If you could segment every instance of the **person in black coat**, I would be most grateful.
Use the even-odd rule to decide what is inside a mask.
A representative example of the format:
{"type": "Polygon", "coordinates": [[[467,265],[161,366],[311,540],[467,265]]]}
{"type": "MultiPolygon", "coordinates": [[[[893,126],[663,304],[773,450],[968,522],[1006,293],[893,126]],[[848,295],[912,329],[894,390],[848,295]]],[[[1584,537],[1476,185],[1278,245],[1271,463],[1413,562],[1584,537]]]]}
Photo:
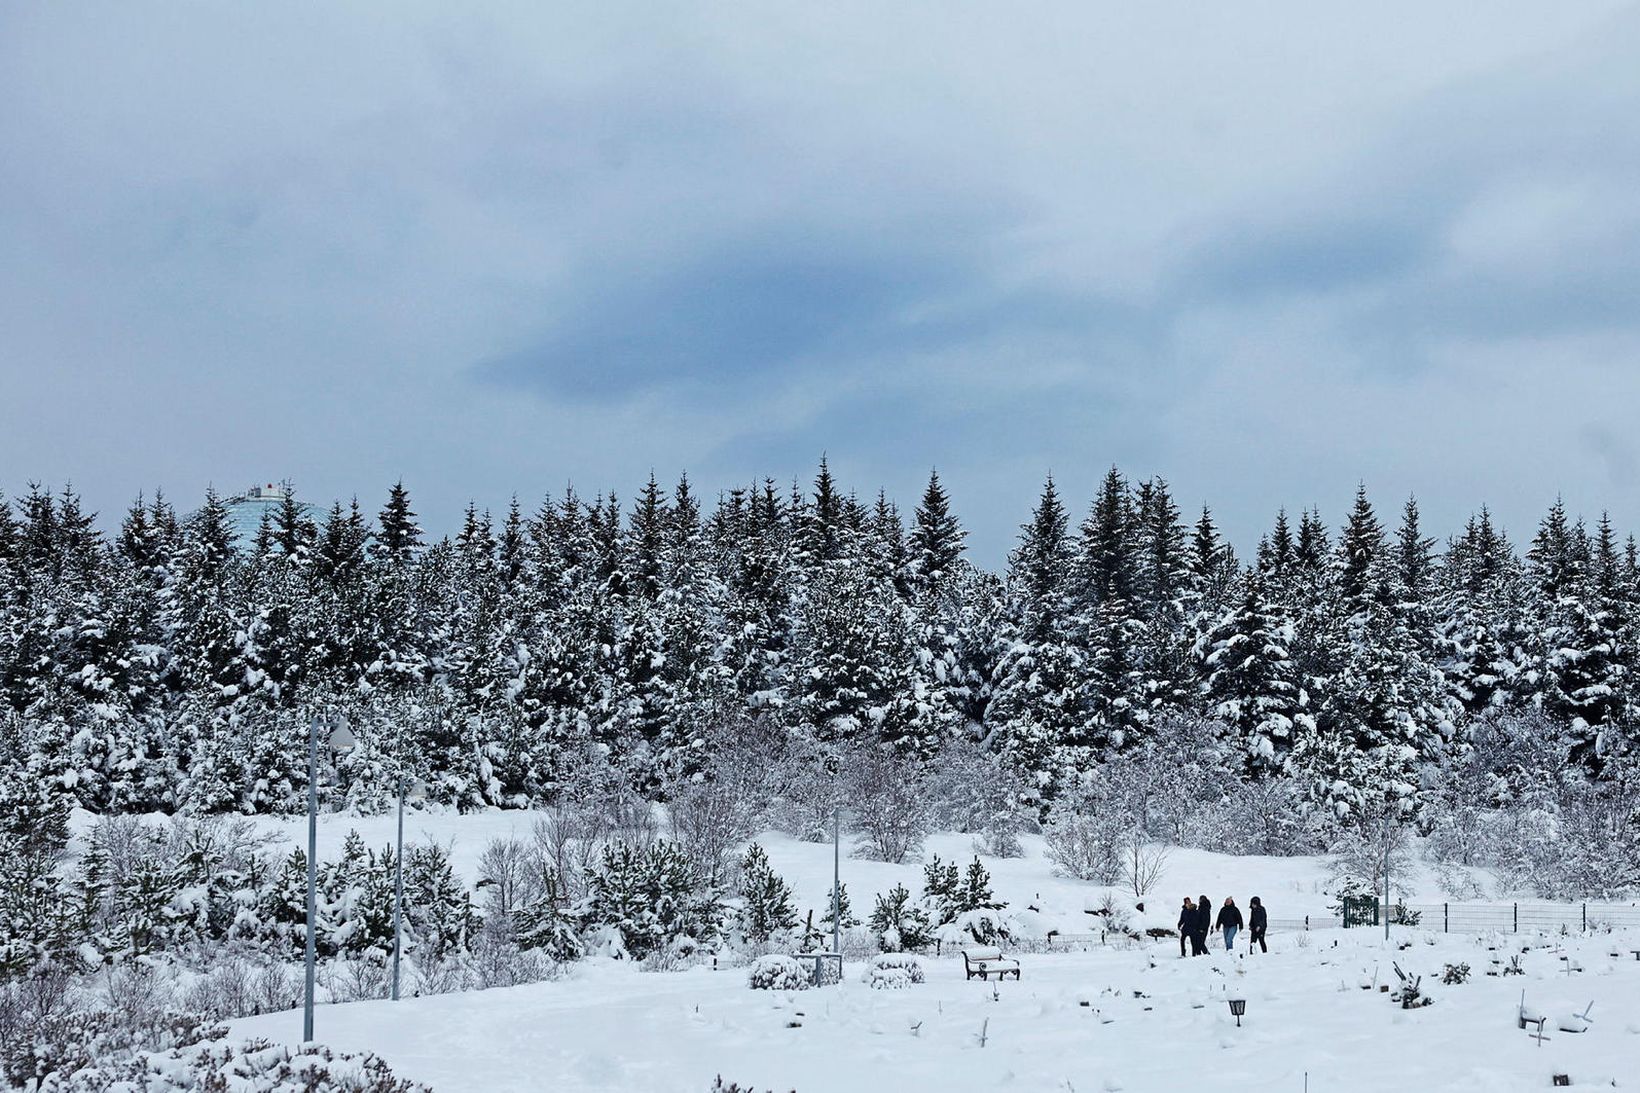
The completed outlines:
{"type": "Polygon", "coordinates": [[[1208,951],[1206,939],[1212,927],[1213,909],[1210,899],[1205,895],[1200,895],[1196,905],[1195,927],[1192,933],[1193,955],[1206,955],[1208,951]]]}
{"type": "Polygon", "coordinates": [[[1180,943],[1181,957],[1186,956],[1186,944],[1195,932],[1196,913],[1193,901],[1188,896],[1184,898],[1178,922],[1178,928],[1180,943]]]}
{"type": "Polygon", "coordinates": [[[1258,896],[1251,899],[1250,904],[1248,925],[1249,929],[1249,939],[1248,944],[1249,952],[1255,942],[1259,947],[1260,952],[1267,952],[1265,937],[1267,926],[1267,913],[1258,896]]]}
{"type": "Polygon", "coordinates": [[[1244,922],[1241,911],[1234,903],[1233,898],[1227,897],[1217,917],[1216,926],[1223,931],[1226,952],[1233,950],[1234,938],[1244,922]]]}

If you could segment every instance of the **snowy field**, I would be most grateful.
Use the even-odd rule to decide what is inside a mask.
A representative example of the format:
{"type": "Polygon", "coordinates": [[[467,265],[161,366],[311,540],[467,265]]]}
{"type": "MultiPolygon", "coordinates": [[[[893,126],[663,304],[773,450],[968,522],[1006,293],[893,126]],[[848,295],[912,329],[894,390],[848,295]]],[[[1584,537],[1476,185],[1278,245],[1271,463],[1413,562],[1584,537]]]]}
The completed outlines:
{"type": "MultiPolygon", "coordinates": [[[[756,1088],[821,1093],[897,1086],[904,1090],[1305,1090],[1384,1090],[1537,1090],[1566,1073],[1577,1087],[1640,1087],[1640,930],[1585,936],[1530,932],[1475,937],[1398,928],[1388,943],[1380,930],[1272,930],[1268,955],[1224,954],[1181,960],[1174,939],[1022,956],[1023,979],[995,985],[964,980],[961,957],[926,958],[927,983],[896,991],[872,990],[859,980],[864,963],[851,963],[842,985],[791,993],[750,991],[744,967],[649,973],[609,960],[583,961],[563,980],[479,993],[320,1007],[317,1038],[338,1049],[377,1051],[402,1076],[428,1082],[436,1091],[609,1090],[705,1093],[717,1074],[756,1088]],[[1403,1010],[1376,986],[1397,987],[1396,961],[1436,1000],[1427,1008],[1403,1010]],[[1546,1043],[1516,1027],[1522,989],[1529,1007],[1549,1017],[1546,1043]],[[1469,963],[1474,975],[1460,986],[1439,983],[1446,963],[1469,963]],[[1593,1018],[1581,1033],[1559,1031],[1555,1025],[1576,1012],[1593,1018]],[[1244,1027],[1237,1029],[1226,1000],[1246,998],[1244,1027]],[[1494,976],[1515,956],[1524,974],[1494,976]]],[[[1142,920],[1171,925],[1181,895],[1261,896],[1278,923],[1327,912],[1324,860],[1245,858],[1176,851],[1142,920]]],[[[1034,932],[1088,933],[1105,889],[1053,876],[1034,839],[1024,860],[987,860],[996,891],[1034,932]]],[[[490,813],[467,817],[417,816],[407,821],[407,838],[438,838],[468,881],[486,841],[530,831],[530,814],[490,813]]],[[[800,913],[821,903],[830,885],[831,847],[764,838],[774,867],[795,887],[800,913]]],[[[857,915],[868,915],[874,895],[899,881],[916,890],[921,868],[845,859],[842,873],[857,915]]],[[[333,851],[351,825],[375,845],[392,838],[392,818],[326,818],[320,845],[333,851]]],[[[233,1032],[292,1043],[300,1034],[299,1012],[235,1021],[233,1032]]],[[[940,836],[925,851],[965,862],[973,856],[966,836],[940,836]]],[[[1417,876],[1408,894],[1434,902],[1443,896],[1417,876]]],[[[299,821],[284,826],[294,838],[305,835],[299,821]]]]}

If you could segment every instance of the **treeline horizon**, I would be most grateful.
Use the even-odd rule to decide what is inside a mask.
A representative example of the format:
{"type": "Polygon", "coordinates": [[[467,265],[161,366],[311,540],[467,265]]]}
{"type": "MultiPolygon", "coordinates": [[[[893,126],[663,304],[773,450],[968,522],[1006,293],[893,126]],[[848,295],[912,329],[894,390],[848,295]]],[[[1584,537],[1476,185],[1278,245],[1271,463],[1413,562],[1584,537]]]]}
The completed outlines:
{"type": "Polygon", "coordinates": [[[820,753],[867,741],[928,761],[952,741],[985,748],[1021,778],[1026,798],[1043,805],[1086,782],[1110,758],[1144,748],[1162,719],[1185,714],[1213,721],[1221,763],[1244,779],[1291,778],[1329,815],[1358,818],[1385,800],[1416,813],[1436,771],[1472,750],[1475,725],[1509,712],[1539,717],[1565,770],[1596,784],[1630,778],[1640,706],[1640,551],[1603,516],[1592,528],[1555,503],[1520,551],[1483,508],[1441,546],[1424,532],[1415,500],[1383,521],[1363,487],[1337,530],[1311,508],[1292,521],[1283,509],[1246,560],[1225,543],[1209,510],[1182,515],[1163,479],[1129,480],[1113,467],[1077,523],[1048,477],[1001,573],[968,562],[963,527],[936,472],[908,514],[880,491],[868,502],[840,488],[823,459],[812,485],[734,487],[704,506],[686,476],[670,489],[651,478],[630,503],[567,491],[527,513],[516,501],[497,519],[469,504],[458,533],[434,541],[420,529],[408,489],[396,483],[374,516],[355,500],[316,517],[289,495],[247,543],[236,543],[223,498],[209,490],[201,508],[184,516],[160,493],[132,504],[116,532],[101,533],[74,493],[36,487],[0,507],[0,708],[7,752],[93,810],[267,811],[293,807],[304,779],[304,711],[323,703],[353,710],[365,744],[351,760],[365,808],[402,767],[427,775],[437,797],[467,807],[548,801],[588,747],[651,796],[703,773],[716,747],[757,719],[820,753]]]}

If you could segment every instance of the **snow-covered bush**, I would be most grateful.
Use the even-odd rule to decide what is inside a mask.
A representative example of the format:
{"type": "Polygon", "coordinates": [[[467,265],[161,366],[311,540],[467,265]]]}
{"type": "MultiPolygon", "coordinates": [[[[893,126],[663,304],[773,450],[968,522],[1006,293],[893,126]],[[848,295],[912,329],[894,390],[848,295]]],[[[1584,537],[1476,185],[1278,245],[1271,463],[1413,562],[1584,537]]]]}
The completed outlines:
{"type": "Polygon", "coordinates": [[[938,931],[941,937],[950,943],[988,945],[1004,944],[1015,938],[1015,925],[1012,917],[1001,910],[993,908],[979,908],[961,912],[938,931]]]}
{"type": "Polygon", "coordinates": [[[751,989],[784,991],[807,989],[811,984],[811,971],[802,962],[788,955],[778,954],[768,954],[757,959],[748,971],[748,983],[751,989]]]}
{"type": "Polygon", "coordinates": [[[1131,905],[1126,905],[1110,892],[1106,892],[1095,902],[1091,903],[1084,909],[1101,920],[1103,929],[1110,933],[1117,933],[1129,936],[1138,936],[1133,927],[1133,910],[1131,905]]]}
{"type": "Polygon", "coordinates": [[[125,968],[108,968],[91,983],[75,984],[64,969],[44,966],[0,986],[0,1066],[11,1085],[18,1086],[56,1074],[67,1075],[96,1063],[123,1059],[138,1051],[187,1047],[226,1033],[203,1015],[177,1009],[176,978],[169,971],[142,963],[125,968]]]}
{"type": "Polygon", "coordinates": [[[307,1044],[294,1049],[259,1039],[240,1043],[215,1042],[161,1052],[144,1052],[123,1061],[100,1059],[94,1064],[71,1071],[57,1071],[45,1077],[39,1085],[40,1093],[110,1093],[127,1090],[149,1093],[195,1093],[202,1090],[243,1090],[258,1093],[432,1093],[425,1085],[394,1077],[386,1063],[372,1054],[341,1054],[321,1045],[307,1044]]]}
{"type": "Polygon", "coordinates": [[[874,989],[900,989],[925,982],[925,974],[922,963],[916,956],[905,953],[885,952],[873,958],[862,974],[862,981],[874,989]]]}

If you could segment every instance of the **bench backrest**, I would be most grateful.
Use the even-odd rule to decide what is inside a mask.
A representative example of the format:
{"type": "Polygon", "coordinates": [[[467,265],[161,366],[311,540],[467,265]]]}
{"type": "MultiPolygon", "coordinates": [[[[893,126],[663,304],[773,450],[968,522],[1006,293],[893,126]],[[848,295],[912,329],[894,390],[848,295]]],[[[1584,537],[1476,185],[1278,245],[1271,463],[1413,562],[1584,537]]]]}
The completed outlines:
{"type": "Polygon", "coordinates": [[[1001,950],[994,947],[983,947],[981,948],[968,948],[963,950],[965,959],[971,961],[989,961],[1001,959],[1001,950]]]}

